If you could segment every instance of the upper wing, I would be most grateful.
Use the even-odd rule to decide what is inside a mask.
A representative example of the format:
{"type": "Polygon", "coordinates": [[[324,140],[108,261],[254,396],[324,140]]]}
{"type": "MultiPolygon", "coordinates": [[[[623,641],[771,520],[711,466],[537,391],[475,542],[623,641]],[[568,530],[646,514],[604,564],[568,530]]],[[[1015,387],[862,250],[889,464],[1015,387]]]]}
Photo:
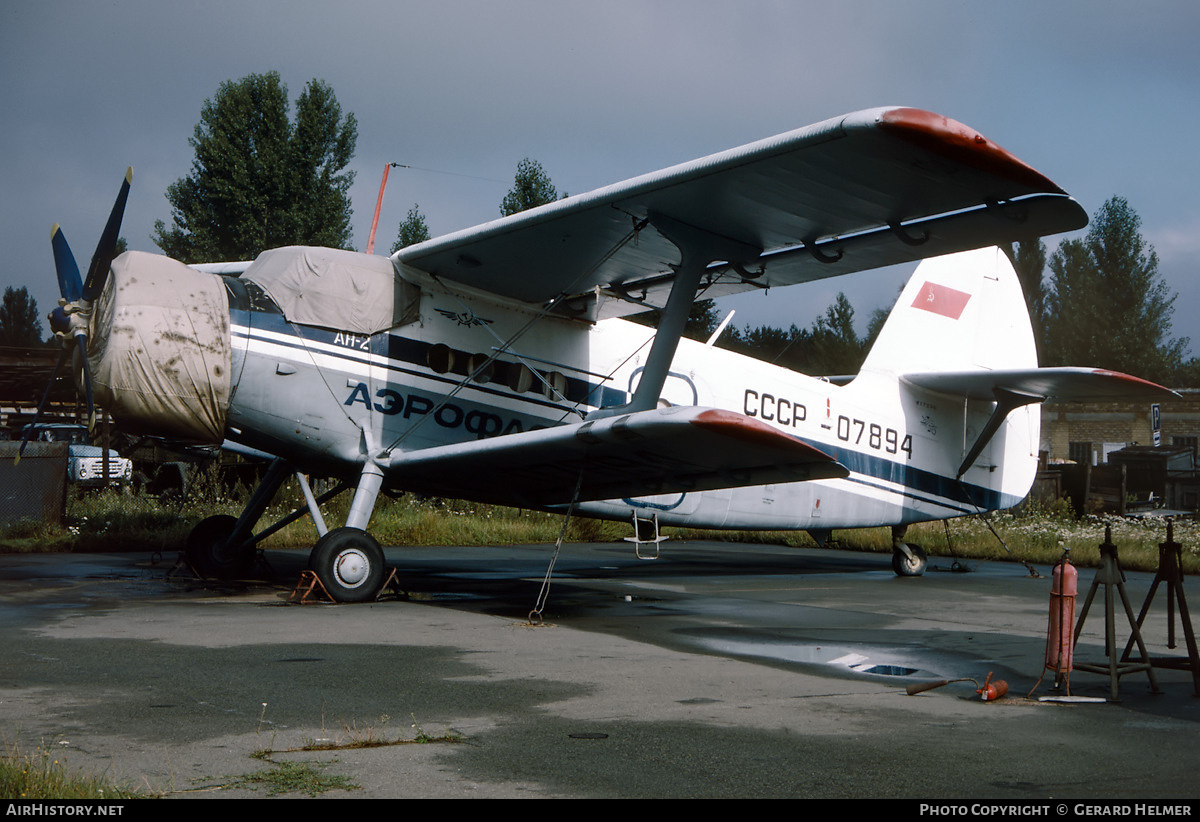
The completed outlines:
{"type": "Polygon", "coordinates": [[[654,410],[396,454],[387,470],[388,480],[412,491],[518,506],[541,507],[570,503],[578,483],[578,501],[608,499],[847,476],[848,470],[825,453],[758,420],[728,411],[690,406],[654,410]]]}
{"type": "Polygon", "coordinates": [[[1054,183],[1003,149],[957,121],[916,109],[892,108],[858,112],[593,191],[400,250],[393,259],[441,278],[536,305],[566,294],[570,311],[597,319],[664,305],[680,253],[654,226],[656,216],[689,225],[743,250],[741,259],[719,261],[710,268],[703,298],[802,282],[963,250],[1081,228],[1088,222],[1085,212],[1054,183]]]}

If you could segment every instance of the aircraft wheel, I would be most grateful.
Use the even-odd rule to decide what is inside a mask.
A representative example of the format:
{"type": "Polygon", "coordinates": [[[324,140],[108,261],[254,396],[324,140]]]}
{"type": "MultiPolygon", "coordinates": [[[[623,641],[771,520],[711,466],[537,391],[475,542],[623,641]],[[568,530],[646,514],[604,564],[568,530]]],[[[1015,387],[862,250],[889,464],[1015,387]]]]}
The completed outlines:
{"type": "Polygon", "coordinates": [[[375,600],[383,584],[385,568],[383,552],[376,540],[364,531],[354,528],[344,527],[330,531],[316,543],[310,555],[310,569],[314,571],[330,595],[338,602],[362,602],[375,600]]]}
{"type": "Polygon", "coordinates": [[[923,549],[916,545],[909,543],[905,543],[913,555],[911,559],[900,550],[895,550],[892,559],[892,566],[894,573],[898,576],[921,576],[925,572],[927,564],[927,557],[923,549]]]}
{"type": "Polygon", "coordinates": [[[190,564],[201,576],[228,579],[246,575],[253,565],[253,550],[239,550],[229,547],[228,540],[236,526],[237,518],[227,515],[217,515],[205,519],[198,523],[188,536],[185,553],[190,564]]]}

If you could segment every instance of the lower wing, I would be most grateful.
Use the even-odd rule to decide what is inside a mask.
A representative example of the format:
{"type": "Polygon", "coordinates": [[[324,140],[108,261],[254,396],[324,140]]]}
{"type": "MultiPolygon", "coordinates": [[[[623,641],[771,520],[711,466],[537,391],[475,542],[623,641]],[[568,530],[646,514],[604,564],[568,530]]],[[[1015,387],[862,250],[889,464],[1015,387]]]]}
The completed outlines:
{"type": "Polygon", "coordinates": [[[503,504],[540,507],[579,501],[633,497],[848,476],[848,470],[828,455],[798,439],[742,414],[716,409],[689,406],[665,408],[393,455],[387,467],[388,481],[409,490],[503,504]]]}

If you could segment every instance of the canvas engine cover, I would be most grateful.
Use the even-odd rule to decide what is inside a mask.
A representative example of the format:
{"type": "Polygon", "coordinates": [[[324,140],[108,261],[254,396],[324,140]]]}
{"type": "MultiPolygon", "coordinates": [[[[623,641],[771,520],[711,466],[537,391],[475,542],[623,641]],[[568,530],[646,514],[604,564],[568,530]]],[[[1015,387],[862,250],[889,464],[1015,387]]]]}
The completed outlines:
{"type": "Polygon", "coordinates": [[[220,276],[199,272],[167,257],[131,250],[114,259],[111,275],[93,309],[88,357],[98,402],[119,421],[149,433],[199,443],[216,444],[224,439],[225,418],[230,396],[231,357],[228,296],[220,276]]]}

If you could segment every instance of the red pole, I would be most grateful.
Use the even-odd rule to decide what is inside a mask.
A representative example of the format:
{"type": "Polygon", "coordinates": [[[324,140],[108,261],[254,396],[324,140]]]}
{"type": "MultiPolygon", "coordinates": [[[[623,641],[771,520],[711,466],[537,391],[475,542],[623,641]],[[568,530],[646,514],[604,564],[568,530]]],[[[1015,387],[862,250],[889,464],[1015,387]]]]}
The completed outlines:
{"type": "Polygon", "coordinates": [[[367,254],[372,254],[374,248],[375,238],[382,202],[390,168],[394,164],[390,163],[385,165],[380,187],[366,251],[367,254]]]}

